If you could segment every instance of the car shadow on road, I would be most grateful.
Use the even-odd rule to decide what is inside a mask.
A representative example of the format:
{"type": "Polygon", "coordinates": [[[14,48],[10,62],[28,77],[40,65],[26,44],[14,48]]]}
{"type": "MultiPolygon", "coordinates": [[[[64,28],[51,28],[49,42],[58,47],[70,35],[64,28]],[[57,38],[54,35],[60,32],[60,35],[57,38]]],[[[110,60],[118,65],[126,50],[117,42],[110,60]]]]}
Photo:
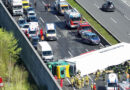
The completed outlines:
{"type": "Polygon", "coordinates": [[[58,21],[56,22],[55,23],[56,27],[57,27],[62,30],[66,30],[65,26],[65,22],[63,21],[58,21]]]}

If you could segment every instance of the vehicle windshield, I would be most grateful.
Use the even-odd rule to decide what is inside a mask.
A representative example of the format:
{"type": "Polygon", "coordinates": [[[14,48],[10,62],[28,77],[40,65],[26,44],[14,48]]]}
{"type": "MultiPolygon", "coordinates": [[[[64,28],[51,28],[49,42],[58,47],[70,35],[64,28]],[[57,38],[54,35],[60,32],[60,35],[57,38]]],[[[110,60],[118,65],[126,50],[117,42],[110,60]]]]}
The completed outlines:
{"type": "Polygon", "coordinates": [[[54,34],[55,32],[55,30],[48,30],[47,33],[50,34],[54,34]]]}
{"type": "Polygon", "coordinates": [[[28,8],[28,11],[30,11],[34,10],[34,8],[28,8]]]}
{"type": "Polygon", "coordinates": [[[108,87],[117,87],[117,83],[108,83],[108,87]]]}
{"type": "Polygon", "coordinates": [[[26,23],[26,21],[24,20],[19,20],[19,23],[22,24],[26,23]]]}
{"type": "Polygon", "coordinates": [[[29,6],[29,4],[27,3],[23,3],[23,6],[29,6]]]}
{"type": "Polygon", "coordinates": [[[69,9],[68,6],[62,6],[61,9],[64,10],[68,10],[69,9]]]}
{"type": "Polygon", "coordinates": [[[52,53],[51,51],[43,51],[43,55],[45,56],[49,56],[53,54],[52,53]]]}
{"type": "Polygon", "coordinates": [[[14,11],[15,10],[22,9],[22,6],[13,6],[14,11]]]}
{"type": "Polygon", "coordinates": [[[35,15],[35,13],[29,13],[29,15],[35,15]]]}
{"type": "Polygon", "coordinates": [[[37,18],[35,17],[30,17],[30,21],[33,22],[38,22],[37,18]]]}
{"type": "Polygon", "coordinates": [[[29,25],[24,25],[23,28],[29,28],[29,25]]]}
{"type": "Polygon", "coordinates": [[[70,19],[73,21],[80,21],[82,19],[79,17],[74,17],[70,19]]]}
{"type": "Polygon", "coordinates": [[[91,26],[85,26],[81,27],[82,29],[83,30],[91,30],[91,26]]]}
{"type": "Polygon", "coordinates": [[[37,37],[36,39],[33,39],[33,42],[38,42],[38,41],[37,37]]]}
{"type": "Polygon", "coordinates": [[[91,37],[89,38],[94,39],[98,39],[98,36],[96,35],[91,35],[91,37]]]}
{"type": "Polygon", "coordinates": [[[29,34],[36,34],[36,31],[29,31],[29,34]]]}

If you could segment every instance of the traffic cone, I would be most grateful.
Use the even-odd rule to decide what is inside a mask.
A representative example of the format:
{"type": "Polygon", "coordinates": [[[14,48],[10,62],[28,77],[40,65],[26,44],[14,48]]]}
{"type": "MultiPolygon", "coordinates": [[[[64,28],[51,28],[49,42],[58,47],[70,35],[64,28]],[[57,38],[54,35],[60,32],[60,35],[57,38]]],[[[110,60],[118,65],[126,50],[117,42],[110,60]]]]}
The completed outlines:
{"type": "Polygon", "coordinates": [[[63,78],[62,80],[61,78],[60,83],[61,89],[63,86],[63,78]]]}

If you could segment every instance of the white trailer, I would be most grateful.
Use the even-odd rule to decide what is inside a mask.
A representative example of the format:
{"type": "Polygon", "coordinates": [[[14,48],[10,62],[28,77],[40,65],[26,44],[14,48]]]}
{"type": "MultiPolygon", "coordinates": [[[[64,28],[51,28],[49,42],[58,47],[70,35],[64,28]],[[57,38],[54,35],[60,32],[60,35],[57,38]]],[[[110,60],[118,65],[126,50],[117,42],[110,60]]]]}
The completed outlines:
{"type": "Polygon", "coordinates": [[[14,15],[23,15],[23,9],[22,4],[22,0],[8,0],[8,7],[9,9],[13,16],[14,15]]]}

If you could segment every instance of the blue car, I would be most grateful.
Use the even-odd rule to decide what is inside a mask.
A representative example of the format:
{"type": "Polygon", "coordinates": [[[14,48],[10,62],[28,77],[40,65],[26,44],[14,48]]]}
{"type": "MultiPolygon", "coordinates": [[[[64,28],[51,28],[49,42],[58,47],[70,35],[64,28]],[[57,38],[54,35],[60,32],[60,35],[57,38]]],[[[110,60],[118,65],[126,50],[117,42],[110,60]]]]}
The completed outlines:
{"type": "Polygon", "coordinates": [[[100,39],[98,35],[92,32],[88,31],[84,31],[82,32],[81,33],[81,37],[83,41],[83,42],[91,44],[95,44],[96,45],[100,44],[100,39]]]}
{"type": "Polygon", "coordinates": [[[36,16],[31,16],[27,18],[27,22],[38,22],[38,20],[36,16]]]}
{"type": "Polygon", "coordinates": [[[22,17],[20,17],[17,22],[20,27],[23,27],[25,23],[26,25],[27,21],[22,17]]]}

